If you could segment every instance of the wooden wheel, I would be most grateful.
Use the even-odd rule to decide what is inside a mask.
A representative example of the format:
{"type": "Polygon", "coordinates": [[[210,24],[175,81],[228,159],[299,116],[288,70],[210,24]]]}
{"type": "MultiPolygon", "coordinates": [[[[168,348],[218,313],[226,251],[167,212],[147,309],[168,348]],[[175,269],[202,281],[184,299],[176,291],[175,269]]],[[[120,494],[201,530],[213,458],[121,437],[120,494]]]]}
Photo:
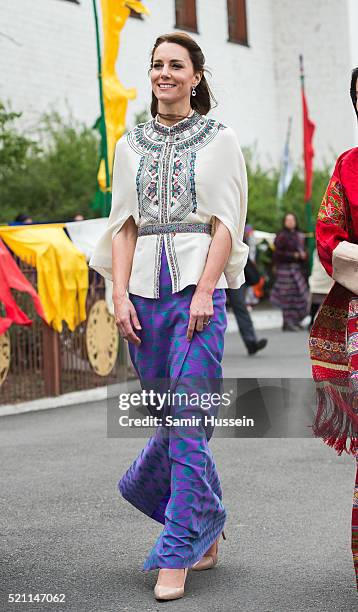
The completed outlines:
{"type": "Polygon", "coordinates": [[[109,313],[105,300],[97,300],[91,308],[89,314],[86,329],[86,345],[89,362],[96,373],[100,376],[107,376],[112,370],[116,362],[119,344],[119,336],[114,316],[109,313]]]}
{"type": "Polygon", "coordinates": [[[0,335],[0,387],[4,383],[8,373],[10,365],[11,352],[11,348],[10,337],[7,331],[6,333],[0,335]]]}

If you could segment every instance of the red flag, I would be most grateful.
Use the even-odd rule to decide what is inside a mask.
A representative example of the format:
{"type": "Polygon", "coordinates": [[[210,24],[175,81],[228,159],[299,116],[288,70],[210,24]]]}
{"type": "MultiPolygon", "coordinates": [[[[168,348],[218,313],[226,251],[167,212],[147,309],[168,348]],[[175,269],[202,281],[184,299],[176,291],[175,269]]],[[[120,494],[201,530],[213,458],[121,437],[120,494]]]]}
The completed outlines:
{"type": "Polygon", "coordinates": [[[302,86],[303,123],[304,131],[304,153],[305,175],[305,201],[307,202],[311,199],[312,191],[313,165],[314,150],[312,142],[315,129],[315,125],[309,117],[307,103],[304,90],[302,86]]]}
{"type": "Polygon", "coordinates": [[[15,289],[19,291],[28,293],[32,298],[36,310],[39,316],[45,320],[44,312],[38,295],[30,283],[23,274],[0,238],[0,301],[3,305],[5,309],[6,317],[0,317],[0,335],[6,332],[12,323],[23,325],[31,325],[32,322],[16,303],[14,298],[10,290],[15,289]]]}

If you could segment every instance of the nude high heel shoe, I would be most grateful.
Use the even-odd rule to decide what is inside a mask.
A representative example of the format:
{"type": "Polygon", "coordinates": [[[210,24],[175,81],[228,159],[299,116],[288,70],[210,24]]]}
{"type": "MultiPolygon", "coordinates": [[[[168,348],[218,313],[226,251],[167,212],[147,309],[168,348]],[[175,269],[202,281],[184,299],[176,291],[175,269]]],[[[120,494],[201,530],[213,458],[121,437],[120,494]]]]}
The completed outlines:
{"type": "MultiPolygon", "coordinates": [[[[207,570],[213,568],[217,564],[218,560],[218,545],[220,537],[215,541],[215,549],[214,553],[207,553],[197,562],[190,568],[193,570],[198,571],[207,570]]],[[[225,532],[222,530],[222,536],[225,541],[226,539],[225,532]]]]}
{"type": "Polygon", "coordinates": [[[154,593],[157,600],[173,600],[181,598],[184,596],[184,589],[188,568],[184,568],[184,577],[182,586],[178,587],[174,587],[167,585],[163,585],[159,584],[159,577],[154,589],[154,593]]]}

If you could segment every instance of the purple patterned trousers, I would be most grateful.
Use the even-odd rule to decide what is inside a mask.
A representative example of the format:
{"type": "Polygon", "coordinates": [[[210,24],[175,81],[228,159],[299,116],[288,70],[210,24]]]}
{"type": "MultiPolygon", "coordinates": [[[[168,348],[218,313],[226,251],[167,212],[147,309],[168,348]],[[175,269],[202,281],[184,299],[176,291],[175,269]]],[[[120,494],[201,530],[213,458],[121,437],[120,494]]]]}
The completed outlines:
{"type": "MultiPolygon", "coordinates": [[[[199,560],[221,533],[226,519],[226,513],[222,500],[222,490],[211,450],[208,445],[213,430],[201,424],[188,427],[160,426],[118,483],[119,490],[125,499],[138,509],[163,525],[163,529],[144,563],[143,570],[160,568],[182,568],[189,567],[199,560]]],[[[196,285],[189,285],[179,292],[172,294],[171,281],[164,245],[161,260],[160,283],[160,299],[152,299],[130,294],[130,298],[136,309],[142,328],[138,333],[141,339],[141,346],[129,345],[131,359],[141,381],[155,379],[169,380],[173,391],[189,393],[200,386],[200,390],[217,392],[222,376],[221,362],[224,348],[224,335],[227,324],[225,304],[226,298],[224,289],[216,289],[213,294],[214,316],[202,332],[195,331],[191,342],[186,339],[190,304],[196,285]]],[[[186,405],[174,405],[169,408],[173,417],[189,417],[203,413],[201,409],[186,405]]]]}

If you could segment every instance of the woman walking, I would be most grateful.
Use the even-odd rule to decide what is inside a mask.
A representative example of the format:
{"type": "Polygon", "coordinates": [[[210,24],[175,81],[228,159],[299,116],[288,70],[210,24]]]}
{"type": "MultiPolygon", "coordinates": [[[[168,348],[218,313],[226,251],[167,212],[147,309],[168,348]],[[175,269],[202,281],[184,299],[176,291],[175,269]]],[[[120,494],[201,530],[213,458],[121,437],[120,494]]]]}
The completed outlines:
{"type": "MultiPolygon", "coordinates": [[[[358,255],[358,148],[354,148],[339,156],[319,211],[316,228],[317,249],[320,260],[328,274],[336,281],[322,305],[312,328],[309,341],[313,373],[313,377],[317,384],[318,408],[313,431],[340,454],[345,451],[356,457],[357,467],[352,514],[352,552],[358,590],[358,343],[358,284],[357,277],[358,255]]],[[[351,97],[358,118],[358,67],[352,72],[351,87],[351,97]]]]}
{"type": "MultiPolygon", "coordinates": [[[[144,388],[151,379],[169,381],[170,391],[216,390],[222,378],[221,365],[226,325],[225,287],[239,288],[244,281],[243,271],[249,250],[243,242],[247,200],[247,185],[245,165],[234,131],[220,122],[206,117],[211,107],[211,93],[205,77],[205,58],[198,44],[185,32],[162,35],[155,42],[151,55],[150,75],[152,91],[151,120],[136,127],[117,143],[114,163],[112,207],[107,230],[99,242],[90,265],[108,278],[113,278],[113,298],[116,320],[121,334],[128,342],[132,361],[144,388]]],[[[202,422],[190,428],[160,425],[119,482],[120,493],[134,506],[163,525],[163,530],[144,562],[144,570],[159,569],[155,598],[168,600],[182,597],[188,569],[208,569],[217,563],[218,540],[223,530],[226,517],[219,478],[208,442],[214,429],[202,422]]],[[[164,408],[175,417],[203,416],[200,408],[175,404],[164,408]]],[[[211,406],[209,412],[214,415],[215,409],[211,406]]]]}
{"type": "Polygon", "coordinates": [[[301,322],[308,312],[309,294],[309,289],[304,274],[304,265],[307,259],[307,254],[305,250],[305,237],[299,230],[297,219],[295,213],[287,213],[284,218],[282,230],[278,233],[275,239],[274,262],[276,269],[276,280],[272,289],[270,299],[273,304],[282,310],[283,316],[283,325],[282,329],[285,331],[298,331],[301,327],[301,322]]]}

